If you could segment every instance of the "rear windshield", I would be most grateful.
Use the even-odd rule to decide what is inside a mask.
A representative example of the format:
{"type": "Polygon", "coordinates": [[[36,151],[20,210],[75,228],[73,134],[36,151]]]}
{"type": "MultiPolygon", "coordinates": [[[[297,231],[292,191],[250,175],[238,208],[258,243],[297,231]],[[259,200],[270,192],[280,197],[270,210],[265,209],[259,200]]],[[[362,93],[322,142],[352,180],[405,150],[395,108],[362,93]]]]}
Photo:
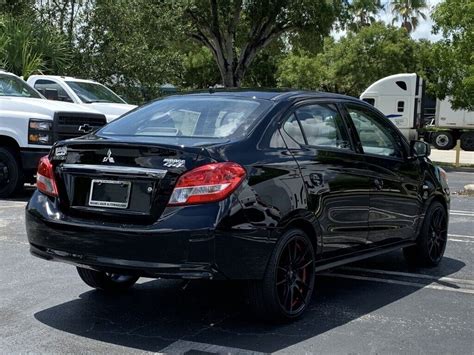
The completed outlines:
{"type": "Polygon", "coordinates": [[[264,110],[270,106],[269,101],[232,98],[184,96],[164,99],[156,101],[141,107],[112,122],[97,133],[106,135],[151,136],[221,138],[233,136],[243,136],[264,110]]]}

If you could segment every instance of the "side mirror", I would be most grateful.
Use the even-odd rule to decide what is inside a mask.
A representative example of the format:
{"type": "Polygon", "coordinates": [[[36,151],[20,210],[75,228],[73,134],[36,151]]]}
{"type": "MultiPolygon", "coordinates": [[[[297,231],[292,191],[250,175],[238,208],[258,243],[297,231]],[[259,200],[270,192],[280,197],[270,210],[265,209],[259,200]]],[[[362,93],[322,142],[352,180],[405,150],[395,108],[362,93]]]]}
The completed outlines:
{"type": "Polygon", "coordinates": [[[410,143],[410,147],[411,155],[415,157],[427,157],[430,155],[431,151],[430,145],[424,141],[412,140],[410,143]]]}

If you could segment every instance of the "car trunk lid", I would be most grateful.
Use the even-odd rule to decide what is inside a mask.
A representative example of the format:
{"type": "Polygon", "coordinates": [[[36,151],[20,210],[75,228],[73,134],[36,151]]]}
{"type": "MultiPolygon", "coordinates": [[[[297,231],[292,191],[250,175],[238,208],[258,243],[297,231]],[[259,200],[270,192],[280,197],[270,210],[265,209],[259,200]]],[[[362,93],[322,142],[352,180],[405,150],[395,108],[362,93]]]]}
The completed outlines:
{"type": "Polygon", "coordinates": [[[63,213],[89,219],[96,219],[128,223],[149,224],[158,219],[163,212],[179,176],[194,167],[213,161],[204,147],[189,147],[174,145],[116,141],[110,142],[80,140],[67,142],[64,146],[55,147],[51,156],[55,169],[59,193],[60,207],[63,213]]]}

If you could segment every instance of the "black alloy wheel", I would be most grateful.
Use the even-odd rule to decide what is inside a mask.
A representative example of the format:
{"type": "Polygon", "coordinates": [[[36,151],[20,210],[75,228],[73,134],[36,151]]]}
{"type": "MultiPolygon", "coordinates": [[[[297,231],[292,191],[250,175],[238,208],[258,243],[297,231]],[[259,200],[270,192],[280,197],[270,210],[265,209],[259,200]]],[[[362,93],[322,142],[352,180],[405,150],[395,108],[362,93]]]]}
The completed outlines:
{"type": "Polygon", "coordinates": [[[299,313],[306,305],[308,301],[307,297],[312,288],[311,281],[314,277],[314,259],[311,254],[306,239],[300,236],[296,236],[289,240],[284,248],[279,260],[277,273],[276,284],[277,292],[280,306],[284,309],[287,314],[294,315],[299,313]]]}
{"type": "Polygon", "coordinates": [[[447,239],[447,221],[446,214],[442,206],[437,206],[433,211],[429,225],[428,234],[427,247],[428,245],[428,253],[430,260],[433,264],[438,264],[443,256],[446,247],[447,239]]]}
{"type": "Polygon", "coordinates": [[[447,212],[443,205],[439,202],[435,201],[430,206],[427,211],[421,230],[415,245],[403,249],[404,255],[408,262],[413,265],[430,267],[438,265],[442,259],[447,245],[447,233],[448,223],[447,212]]]}
{"type": "Polygon", "coordinates": [[[302,231],[298,229],[291,229],[285,233],[277,244],[268,266],[263,280],[253,282],[250,287],[249,300],[256,312],[263,318],[270,319],[290,320],[298,318],[305,310],[308,306],[311,300],[314,286],[315,274],[315,255],[312,243],[308,236],[302,231]]]}

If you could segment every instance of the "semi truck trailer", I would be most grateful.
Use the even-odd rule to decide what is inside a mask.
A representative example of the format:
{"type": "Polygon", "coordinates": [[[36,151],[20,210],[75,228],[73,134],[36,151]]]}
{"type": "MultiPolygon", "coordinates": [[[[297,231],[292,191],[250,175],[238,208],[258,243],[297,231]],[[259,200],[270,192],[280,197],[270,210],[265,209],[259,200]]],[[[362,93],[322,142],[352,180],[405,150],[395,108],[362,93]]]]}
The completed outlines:
{"type": "Polygon", "coordinates": [[[360,98],[376,107],[390,119],[409,140],[418,139],[420,134],[437,149],[446,150],[452,149],[456,144],[456,140],[460,140],[461,148],[467,151],[474,151],[474,111],[462,110],[454,110],[448,98],[441,100],[430,97],[426,92],[423,79],[415,73],[403,73],[385,77],[372,84],[361,94],[360,98]]]}

